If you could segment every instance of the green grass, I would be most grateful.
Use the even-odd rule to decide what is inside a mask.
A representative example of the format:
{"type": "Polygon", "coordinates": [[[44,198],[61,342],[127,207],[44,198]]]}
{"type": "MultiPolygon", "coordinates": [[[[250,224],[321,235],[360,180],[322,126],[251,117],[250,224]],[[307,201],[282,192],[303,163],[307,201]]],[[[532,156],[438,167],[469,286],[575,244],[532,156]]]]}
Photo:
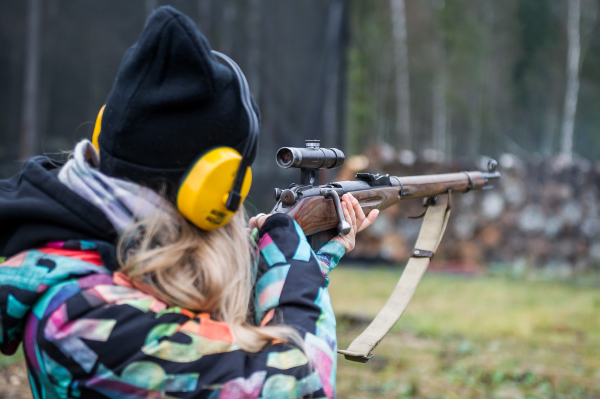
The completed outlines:
{"type": "Polygon", "coordinates": [[[20,362],[24,360],[24,355],[22,351],[22,347],[20,347],[20,349],[12,356],[7,356],[0,354],[0,368],[3,368],[13,364],[16,363],[20,362]]]}
{"type": "MultiPolygon", "coordinates": [[[[339,356],[338,389],[341,398],[600,398],[600,291],[594,288],[563,285],[557,283],[525,282],[497,277],[461,278],[427,274],[403,317],[375,351],[375,356],[367,365],[348,362],[339,356]]],[[[338,333],[340,347],[345,348],[365,326],[352,326],[344,320],[356,320],[356,315],[373,317],[385,302],[399,279],[400,271],[389,269],[350,269],[343,266],[332,272],[330,290],[334,309],[339,320],[338,333]]]]}
{"type": "MultiPolygon", "coordinates": [[[[525,398],[600,398],[600,289],[547,282],[527,282],[501,277],[463,278],[426,274],[405,314],[375,351],[375,357],[367,364],[351,363],[338,356],[338,397],[342,399],[357,398],[525,398]]],[[[355,322],[372,318],[384,304],[400,277],[400,271],[391,269],[358,269],[341,266],[331,273],[330,292],[338,322],[339,348],[345,348],[366,326],[355,322]]],[[[0,368],[23,358],[19,356],[10,358],[0,356],[0,368]]]]}

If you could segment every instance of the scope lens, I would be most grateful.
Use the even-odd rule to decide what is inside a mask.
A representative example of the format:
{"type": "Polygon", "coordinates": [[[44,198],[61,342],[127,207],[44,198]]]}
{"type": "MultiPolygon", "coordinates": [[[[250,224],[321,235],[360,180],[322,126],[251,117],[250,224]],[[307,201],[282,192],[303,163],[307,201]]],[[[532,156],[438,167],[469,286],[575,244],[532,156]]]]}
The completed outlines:
{"type": "Polygon", "coordinates": [[[289,167],[292,163],[294,158],[291,150],[284,148],[279,151],[278,156],[279,164],[283,167],[289,167]]]}

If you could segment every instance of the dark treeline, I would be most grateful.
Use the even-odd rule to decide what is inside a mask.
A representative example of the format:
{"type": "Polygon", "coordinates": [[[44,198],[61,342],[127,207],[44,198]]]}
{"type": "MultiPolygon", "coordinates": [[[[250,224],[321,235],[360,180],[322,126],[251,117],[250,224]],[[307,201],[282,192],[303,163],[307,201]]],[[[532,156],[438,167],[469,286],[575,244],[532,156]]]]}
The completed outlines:
{"type": "Polygon", "coordinates": [[[284,185],[297,178],[295,173],[276,168],[273,153],[282,145],[302,145],[304,139],[320,138],[325,146],[335,146],[351,153],[362,153],[369,145],[385,143],[399,150],[409,150],[435,159],[463,157],[474,161],[481,154],[493,156],[508,152],[523,158],[562,155],[598,159],[600,152],[600,37],[597,26],[598,0],[302,0],[104,0],[2,0],[0,4],[0,177],[6,177],[18,170],[27,155],[45,153],[60,157],[60,151],[70,151],[77,140],[91,136],[95,117],[106,98],[125,50],[137,40],[149,11],[168,3],[193,18],[215,48],[234,57],[245,71],[262,112],[262,134],[254,196],[262,204],[273,184],[284,185]]]}
{"type": "Polygon", "coordinates": [[[0,146],[0,177],[7,177],[19,169],[28,156],[41,152],[60,159],[62,151],[70,151],[79,139],[91,136],[96,116],[107,97],[124,53],[139,37],[147,15],[158,6],[168,4],[182,11],[195,20],[214,48],[233,57],[245,72],[262,113],[262,129],[259,158],[255,168],[258,176],[253,187],[255,203],[264,203],[266,192],[270,196],[274,182],[283,185],[299,177],[288,171],[279,170],[274,161],[276,148],[286,145],[303,145],[303,139],[320,138],[327,145],[343,148],[344,48],[347,41],[347,4],[341,0],[312,0],[299,2],[291,0],[175,0],[171,1],[141,0],[124,1],[118,0],[2,0],[0,4],[0,146]]]}

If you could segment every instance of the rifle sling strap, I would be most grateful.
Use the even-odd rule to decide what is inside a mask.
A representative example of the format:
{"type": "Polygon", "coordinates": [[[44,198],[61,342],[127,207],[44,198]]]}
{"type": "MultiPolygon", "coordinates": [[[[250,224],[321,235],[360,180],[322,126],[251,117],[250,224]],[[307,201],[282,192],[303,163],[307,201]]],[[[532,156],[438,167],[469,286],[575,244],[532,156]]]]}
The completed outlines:
{"type": "Polygon", "coordinates": [[[396,287],[384,306],[371,323],[350,345],[347,350],[338,350],[338,353],[343,354],[347,360],[365,363],[373,356],[372,351],[379,343],[403,314],[414,294],[419,283],[431,260],[440,242],[446,228],[450,213],[449,198],[447,202],[439,201],[434,205],[429,205],[426,211],[423,222],[415,248],[432,256],[415,256],[414,251],[396,287]]]}

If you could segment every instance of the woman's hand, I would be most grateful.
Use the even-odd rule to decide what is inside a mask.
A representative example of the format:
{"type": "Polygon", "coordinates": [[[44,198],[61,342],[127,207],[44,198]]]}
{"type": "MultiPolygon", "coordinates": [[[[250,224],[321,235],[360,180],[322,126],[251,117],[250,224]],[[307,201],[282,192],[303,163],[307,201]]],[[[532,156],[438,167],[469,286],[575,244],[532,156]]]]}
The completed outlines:
{"type": "Polygon", "coordinates": [[[346,222],[350,224],[352,228],[349,234],[345,236],[336,236],[330,241],[336,241],[343,245],[347,253],[354,249],[355,243],[356,233],[362,231],[374,222],[379,213],[379,210],[372,210],[366,217],[357,199],[351,194],[347,193],[342,196],[341,201],[342,208],[346,222]]]}
{"type": "Polygon", "coordinates": [[[250,232],[255,228],[256,228],[260,229],[271,214],[268,214],[260,213],[255,216],[251,218],[250,218],[248,227],[250,231],[250,232]]]}
{"type": "MultiPolygon", "coordinates": [[[[355,246],[356,233],[362,231],[373,223],[376,219],[379,213],[379,210],[372,210],[366,217],[358,201],[355,197],[348,193],[343,195],[341,198],[341,204],[345,219],[351,226],[351,230],[349,234],[345,236],[336,236],[331,241],[339,242],[345,249],[346,253],[347,253],[353,250],[355,246]]],[[[259,214],[253,217],[249,221],[249,230],[251,231],[255,228],[261,228],[270,215],[270,214],[259,213],[259,214]]]]}

